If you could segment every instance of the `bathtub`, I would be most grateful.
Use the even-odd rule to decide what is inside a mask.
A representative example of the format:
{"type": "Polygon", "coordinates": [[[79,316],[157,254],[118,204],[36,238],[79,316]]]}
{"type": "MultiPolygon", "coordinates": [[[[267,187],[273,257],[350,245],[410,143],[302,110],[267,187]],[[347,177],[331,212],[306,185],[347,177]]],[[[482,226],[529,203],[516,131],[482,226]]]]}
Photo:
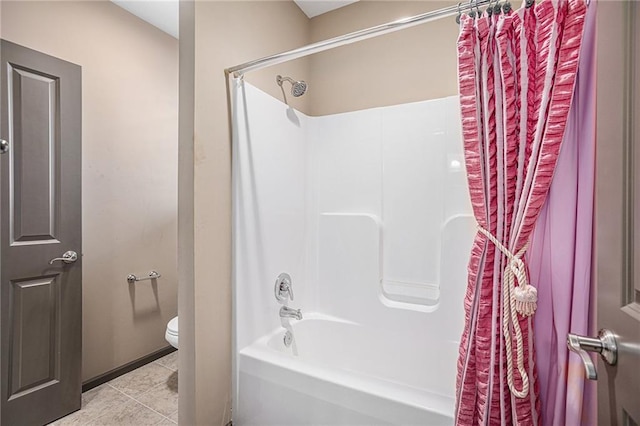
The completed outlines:
{"type": "MultiPolygon", "coordinates": [[[[428,369],[433,372],[428,377],[412,370],[413,363],[406,358],[424,358],[424,363],[435,362],[433,357],[437,348],[408,339],[400,333],[362,325],[326,315],[305,313],[304,320],[283,323],[293,332],[294,340],[289,348],[284,345],[285,328],[280,328],[262,337],[239,351],[237,384],[243,390],[238,396],[233,424],[242,425],[346,425],[444,425],[453,424],[454,401],[451,395],[435,392],[430,384],[452,379],[449,374],[441,374],[439,365],[433,365],[428,369]]],[[[442,362],[449,364],[455,363],[450,354],[442,362]]]]}

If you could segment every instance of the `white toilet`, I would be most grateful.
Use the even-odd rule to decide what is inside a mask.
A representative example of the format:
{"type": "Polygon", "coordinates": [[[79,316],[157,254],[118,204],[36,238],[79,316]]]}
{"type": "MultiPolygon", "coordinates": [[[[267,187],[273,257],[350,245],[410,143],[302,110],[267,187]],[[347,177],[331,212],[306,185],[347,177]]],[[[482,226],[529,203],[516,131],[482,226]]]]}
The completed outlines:
{"type": "Polygon", "coordinates": [[[178,318],[177,316],[168,322],[165,337],[167,342],[177,349],[178,349],[178,318]]]}

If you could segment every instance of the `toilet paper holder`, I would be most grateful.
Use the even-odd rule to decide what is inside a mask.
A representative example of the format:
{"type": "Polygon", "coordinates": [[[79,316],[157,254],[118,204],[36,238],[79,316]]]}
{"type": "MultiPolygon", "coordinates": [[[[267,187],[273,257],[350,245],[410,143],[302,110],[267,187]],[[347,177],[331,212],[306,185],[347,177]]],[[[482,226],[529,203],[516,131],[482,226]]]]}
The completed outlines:
{"type": "Polygon", "coordinates": [[[130,283],[139,282],[137,281],[151,280],[156,279],[161,277],[161,274],[154,270],[153,270],[149,272],[148,276],[143,277],[139,277],[134,274],[129,274],[127,277],[127,281],[130,283]]]}

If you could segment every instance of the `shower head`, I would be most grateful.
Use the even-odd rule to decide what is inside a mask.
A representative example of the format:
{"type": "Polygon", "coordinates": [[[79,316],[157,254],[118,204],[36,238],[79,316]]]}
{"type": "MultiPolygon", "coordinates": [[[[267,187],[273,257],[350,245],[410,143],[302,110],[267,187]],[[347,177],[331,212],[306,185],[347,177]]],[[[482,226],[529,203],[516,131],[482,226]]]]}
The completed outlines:
{"type": "Polygon", "coordinates": [[[281,88],[284,81],[287,81],[292,84],[291,93],[293,97],[299,97],[305,94],[308,87],[307,83],[304,81],[296,81],[289,77],[283,77],[277,74],[276,81],[281,88]]]}

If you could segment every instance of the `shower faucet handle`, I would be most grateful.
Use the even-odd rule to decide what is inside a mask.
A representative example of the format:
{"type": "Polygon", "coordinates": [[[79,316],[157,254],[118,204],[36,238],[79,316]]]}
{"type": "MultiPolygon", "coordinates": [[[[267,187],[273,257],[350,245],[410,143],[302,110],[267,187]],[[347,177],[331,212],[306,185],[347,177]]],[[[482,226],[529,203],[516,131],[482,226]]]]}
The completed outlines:
{"type": "Polygon", "coordinates": [[[286,273],[281,273],[277,278],[275,284],[274,291],[276,299],[280,302],[284,302],[289,298],[290,300],[294,300],[294,297],[292,287],[292,281],[290,275],[286,273]]]}

